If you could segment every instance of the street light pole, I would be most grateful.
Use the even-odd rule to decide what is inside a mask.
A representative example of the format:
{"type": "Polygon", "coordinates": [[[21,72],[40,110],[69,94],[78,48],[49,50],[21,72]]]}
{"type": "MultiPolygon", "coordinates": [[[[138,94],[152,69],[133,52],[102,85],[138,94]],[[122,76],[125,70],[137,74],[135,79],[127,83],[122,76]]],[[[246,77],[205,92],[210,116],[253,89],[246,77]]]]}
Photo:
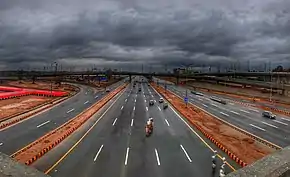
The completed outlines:
{"type": "Polygon", "coordinates": [[[272,76],[271,65],[271,61],[269,65],[270,79],[270,88],[271,86],[270,93],[270,103],[272,100],[272,76]]]}
{"type": "MultiPolygon", "coordinates": [[[[50,96],[52,96],[52,77],[51,75],[50,84],[50,96]]],[[[53,71],[53,63],[51,63],[51,69],[49,70],[53,71]]]]}
{"type": "Polygon", "coordinates": [[[188,90],[186,88],[186,99],[187,99],[186,103],[186,107],[188,107],[188,90]]]}

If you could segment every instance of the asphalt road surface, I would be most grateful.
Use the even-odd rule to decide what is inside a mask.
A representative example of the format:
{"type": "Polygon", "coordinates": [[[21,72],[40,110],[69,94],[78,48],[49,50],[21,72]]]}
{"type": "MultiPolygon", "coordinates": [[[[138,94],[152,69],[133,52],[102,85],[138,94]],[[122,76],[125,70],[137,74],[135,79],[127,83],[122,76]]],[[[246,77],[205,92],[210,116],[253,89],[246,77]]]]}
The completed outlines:
{"type": "MultiPolygon", "coordinates": [[[[236,126],[245,130],[262,138],[282,147],[287,147],[290,143],[290,117],[277,115],[276,120],[272,120],[267,118],[262,117],[262,113],[264,110],[252,107],[243,106],[243,105],[235,103],[228,103],[224,105],[214,101],[210,100],[210,95],[205,94],[204,92],[204,96],[200,96],[196,95],[190,93],[190,90],[188,90],[188,94],[189,102],[193,104],[226,121],[236,126]]],[[[167,89],[177,94],[183,99],[186,95],[186,88],[180,87],[173,85],[168,85],[167,89]]],[[[164,85],[162,80],[157,81],[163,86],[164,85]]],[[[222,98],[221,96],[218,97],[222,98]]]]}
{"type": "MultiPolygon", "coordinates": [[[[171,107],[163,111],[162,104],[158,103],[159,97],[157,93],[145,84],[141,84],[134,89],[130,84],[126,89],[104,115],[100,121],[92,129],[85,138],[54,165],[53,168],[47,167],[50,170],[48,174],[54,177],[92,177],[96,176],[101,177],[106,177],[110,176],[117,177],[147,177],[151,176],[160,177],[174,177],[178,176],[187,177],[201,177],[218,176],[218,174],[212,174],[211,165],[211,160],[212,152],[188,127],[171,107]],[[145,137],[145,123],[151,115],[154,119],[154,133],[149,137],[145,137]],[[155,100],[155,104],[149,107],[149,100],[155,100]],[[139,93],[138,87],[142,88],[139,93]]],[[[56,159],[47,157],[47,163],[50,164],[49,159],[56,159]]],[[[55,153],[48,153],[49,156],[55,156],[55,153]]],[[[232,171],[227,165],[227,172],[232,171]]],[[[218,160],[218,168],[222,162],[218,160]]]]}
{"type": "MultiPolygon", "coordinates": [[[[10,155],[20,149],[52,130],[58,127],[73,118],[77,115],[100,99],[107,94],[102,91],[95,93],[92,87],[84,86],[80,85],[81,90],[78,94],[62,103],[43,113],[26,120],[6,129],[1,130],[0,137],[0,151],[9,155],[10,155]]],[[[122,84],[124,82],[117,82],[108,88],[113,89],[122,84]]]]}

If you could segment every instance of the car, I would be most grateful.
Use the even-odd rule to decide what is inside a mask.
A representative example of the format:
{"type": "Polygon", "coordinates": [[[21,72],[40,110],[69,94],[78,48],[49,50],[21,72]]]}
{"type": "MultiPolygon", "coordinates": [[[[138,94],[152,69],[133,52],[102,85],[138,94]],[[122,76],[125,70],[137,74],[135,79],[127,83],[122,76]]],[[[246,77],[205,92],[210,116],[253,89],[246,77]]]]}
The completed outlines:
{"type": "Polygon", "coordinates": [[[166,102],[164,102],[163,105],[163,109],[166,109],[168,107],[168,103],[166,102]]]}
{"type": "Polygon", "coordinates": [[[110,92],[110,89],[106,89],[106,92],[110,92]]]}
{"type": "Polygon", "coordinates": [[[163,103],[164,101],[163,97],[162,99],[161,97],[159,100],[159,103],[163,103]]]}
{"type": "Polygon", "coordinates": [[[152,105],[154,105],[154,100],[150,100],[149,103],[150,107],[152,105]]]}
{"type": "Polygon", "coordinates": [[[275,116],[272,112],[268,111],[264,111],[262,114],[262,116],[270,119],[276,119],[276,114],[275,116]]]}
{"type": "Polygon", "coordinates": [[[138,91],[141,92],[141,88],[139,88],[138,91]]]}

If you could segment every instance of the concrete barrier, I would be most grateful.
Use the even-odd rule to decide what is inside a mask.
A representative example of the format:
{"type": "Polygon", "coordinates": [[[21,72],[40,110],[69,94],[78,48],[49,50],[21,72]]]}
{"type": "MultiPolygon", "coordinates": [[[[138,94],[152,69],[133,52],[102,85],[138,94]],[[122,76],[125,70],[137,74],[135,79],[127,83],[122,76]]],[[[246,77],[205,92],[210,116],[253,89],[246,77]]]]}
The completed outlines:
{"type": "Polygon", "coordinates": [[[251,164],[241,169],[226,175],[226,177],[290,177],[290,146],[287,147],[281,150],[279,150],[251,164]]]}

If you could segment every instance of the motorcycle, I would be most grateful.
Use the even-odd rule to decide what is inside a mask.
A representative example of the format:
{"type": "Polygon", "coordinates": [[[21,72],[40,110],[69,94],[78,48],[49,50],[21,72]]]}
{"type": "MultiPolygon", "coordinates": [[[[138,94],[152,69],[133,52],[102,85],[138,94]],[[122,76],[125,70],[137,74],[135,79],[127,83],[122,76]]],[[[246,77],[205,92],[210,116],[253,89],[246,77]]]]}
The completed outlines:
{"type": "Polygon", "coordinates": [[[148,137],[152,134],[153,130],[153,126],[149,127],[150,126],[146,126],[145,129],[146,137],[148,137]]]}

